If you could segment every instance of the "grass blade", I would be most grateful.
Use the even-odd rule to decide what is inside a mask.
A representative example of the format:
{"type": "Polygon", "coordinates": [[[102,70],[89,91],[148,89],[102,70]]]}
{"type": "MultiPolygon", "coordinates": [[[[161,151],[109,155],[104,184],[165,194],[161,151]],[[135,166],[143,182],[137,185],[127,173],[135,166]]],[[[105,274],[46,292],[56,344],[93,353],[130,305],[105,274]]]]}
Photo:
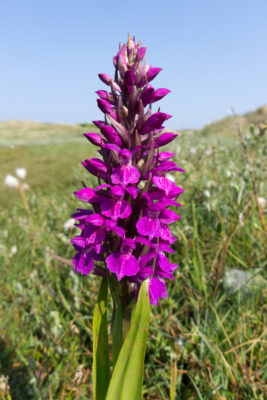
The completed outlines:
{"type": "Polygon", "coordinates": [[[93,324],[93,386],[94,400],[105,400],[107,390],[109,383],[110,366],[109,363],[108,341],[107,318],[107,307],[108,285],[107,280],[103,277],[100,287],[97,300],[94,311],[93,324]]]}

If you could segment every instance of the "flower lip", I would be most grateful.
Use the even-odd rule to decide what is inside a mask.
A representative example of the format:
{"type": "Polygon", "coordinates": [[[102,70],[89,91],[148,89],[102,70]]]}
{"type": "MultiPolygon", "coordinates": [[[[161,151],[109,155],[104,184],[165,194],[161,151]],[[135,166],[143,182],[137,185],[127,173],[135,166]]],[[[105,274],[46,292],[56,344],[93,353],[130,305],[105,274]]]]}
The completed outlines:
{"type": "Polygon", "coordinates": [[[106,260],[107,268],[112,272],[116,274],[119,281],[126,276],[135,276],[140,269],[139,263],[136,258],[132,255],[132,251],[135,247],[134,239],[127,238],[122,240],[122,243],[120,248],[120,252],[113,253],[108,256],[106,260]]]}
{"type": "Polygon", "coordinates": [[[167,296],[167,292],[166,285],[163,279],[159,278],[151,278],[149,282],[149,291],[150,303],[157,306],[158,304],[159,299],[161,296],[164,300],[167,296]]]}

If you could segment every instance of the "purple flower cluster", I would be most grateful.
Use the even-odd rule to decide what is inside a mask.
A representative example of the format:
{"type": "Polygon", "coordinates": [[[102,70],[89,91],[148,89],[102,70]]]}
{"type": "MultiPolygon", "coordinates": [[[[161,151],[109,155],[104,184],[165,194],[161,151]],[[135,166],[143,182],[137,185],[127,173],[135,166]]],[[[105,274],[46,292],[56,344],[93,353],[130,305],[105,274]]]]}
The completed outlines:
{"type": "Polygon", "coordinates": [[[99,186],[93,189],[86,187],[74,193],[78,199],[90,204],[92,209],[80,209],[72,216],[78,221],[77,225],[81,230],[81,234],[71,240],[77,252],[73,260],[75,272],[86,274],[99,272],[106,273],[106,269],[101,269],[95,261],[104,261],[107,269],[117,277],[118,282],[125,278],[135,288],[137,293],[143,280],[149,278],[149,292],[151,304],[157,305],[160,297],[166,298],[167,293],[164,279],[174,279],[173,272],[178,266],[169,262],[165,254],[175,252],[171,247],[175,240],[170,231],[169,225],[181,217],[168,207],[181,205],[176,201],[183,190],[165,176],[172,171],[184,171],[171,160],[174,154],[159,149],[171,141],[178,135],[164,131],[163,123],[172,116],[159,111],[152,114],[152,104],[171,92],[165,88],[154,89],[150,83],[162,69],[144,63],[146,48],[136,43],[134,39],[129,38],[127,44],[122,45],[113,60],[115,71],[114,79],[106,74],[99,74],[99,78],[109,87],[109,91],[101,90],[96,92],[99,97],[97,101],[99,109],[105,114],[104,121],[93,121],[101,133],[85,133],[84,136],[93,144],[98,147],[101,158],[86,159],[82,164],[92,175],[98,178],[99,186]]]}

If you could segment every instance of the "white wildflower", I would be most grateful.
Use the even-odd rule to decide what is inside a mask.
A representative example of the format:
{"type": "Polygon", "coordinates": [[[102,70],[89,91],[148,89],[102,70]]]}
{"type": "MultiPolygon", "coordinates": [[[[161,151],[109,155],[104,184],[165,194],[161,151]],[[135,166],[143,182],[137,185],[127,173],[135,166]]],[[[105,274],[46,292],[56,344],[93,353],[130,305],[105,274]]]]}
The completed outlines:
{"type": "Polygon", "coordinates": [[[5,185],[12,188],[18,188],[19,186],[19,180],[15,177],[10,174],[6,175],[4,182],[5,185]]]}
{"type": "Polygon", "coordinates": [[[71,230],[75,227],[75,219],[71,218],[72,219],[69,219],[65,222],[63,226],[66,231],[71,230]]]}
{"type": "Polygon", "coordinates": [[[209,191],[207,189],[206,191],[205,189],[204,194],[207,198],[210,198],[211,195],[209,191]]]}
{"type": "Polygon", "coordinates": [[[261,208],[264,209],[266,205],[266,200],[262,197],[258,197],[257,200],[261,208]]]}
{"type": "Polygon", "coordinates": [[[223,280],[224,289],[227,290],[232,293],[244,288],[245,292],[248,288],[248,283],[252,280],[253,276],[254,275],[250,272],[237,269],[231,269],[226,271],[223,280]]]}
{"type": "Polygon", "coordinates": [[[16,168],[15,171],[17,176],[21,179],[25,179],[27,174],[27,172],[25,168],[16,168]]]}
{"type": "Polygon", "coordinates": [[[231,177],[232,174],[230,170],[227,170],[226,173],[227,176],[230,177],[231,177]]]}
{"type": "Polygon", "coordinates": [[[197,148],[193,147],[190,148],[190,152],[193,156],[194,155],[197,153],[197,148]]]}
{"type": "Polygon", "coordinates": [[[10,250],[10,255],[12,255],[16,254],[17,250],[17,246],[15,245],[13,245],[10,250]]]}
{"type": "Polygon", "coordinates": [[[178,346],[182,348],[183,350],[184,348],[184,342],[182,338],[179,338],[177,341],[178,346]]]}
{"type": "Polygon", "coordinates": [[[206,155],[210,156],[212,153],[212,151],[209,147],[205,152],[206,155]]]}

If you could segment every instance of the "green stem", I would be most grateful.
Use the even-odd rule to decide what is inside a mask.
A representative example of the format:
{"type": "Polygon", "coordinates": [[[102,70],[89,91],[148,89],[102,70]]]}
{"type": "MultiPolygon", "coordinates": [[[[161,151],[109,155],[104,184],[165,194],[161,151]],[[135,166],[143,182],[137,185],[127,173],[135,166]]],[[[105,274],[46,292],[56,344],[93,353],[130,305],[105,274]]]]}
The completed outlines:
{"type": "Polygon", "coordinates": [[[130,328],[131,322],[131,318],[132,308],[131,306],[129,293],[128,286],[126,281],[122,281],[121,284],[121,290],[122,294],[121,298],[122,318],[122,341],[124,341],[130,328]]]}
{"type": "Polygon", "coordinates": [[[111,328],[112,334],[113,363],[113,367],[115,367],[122,345],[128,332],[130,328],[131,322],[131,317],[132,307],[130,303],[130,298],[127,283],[124,281],[118,282],[116,278],[112,276],[109,276],[109,285],[113,300],[113,311],[111,328]]]}
{"type": "Polygon", "coordinates": [[[20,182],[19,184],[19,189],[20,195],[22,199],[23,204],[29,216],[31,215],[31,211],[30,210],[29,205],[26,198],[23,187],[20,182]]]}

